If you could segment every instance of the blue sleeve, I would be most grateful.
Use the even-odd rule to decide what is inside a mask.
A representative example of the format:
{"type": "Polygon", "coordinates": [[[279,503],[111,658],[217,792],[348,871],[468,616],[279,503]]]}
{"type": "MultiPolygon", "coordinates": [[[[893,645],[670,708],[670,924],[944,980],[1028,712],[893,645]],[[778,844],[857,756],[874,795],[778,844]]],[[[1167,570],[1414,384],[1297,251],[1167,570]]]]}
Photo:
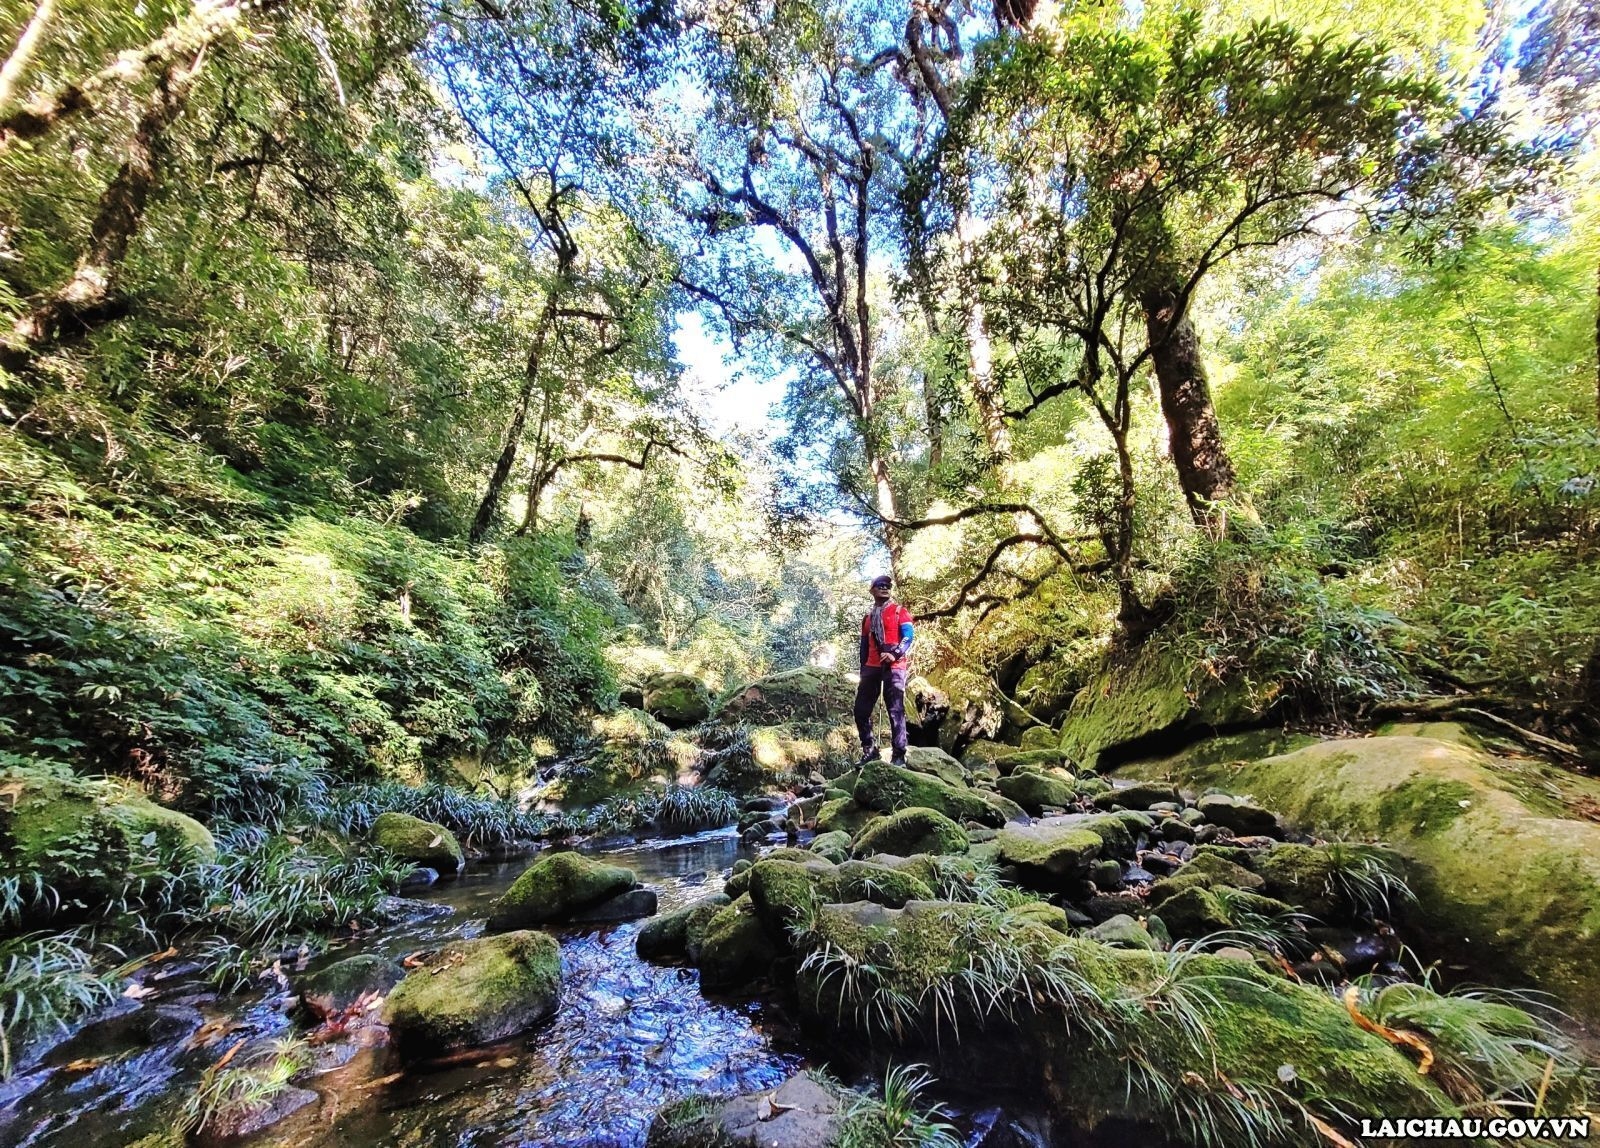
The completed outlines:
{"type": "Polygon", "coordinates": [[[914,637],[914,628],[911,620],[906,620],[901,623],[899,637],[900,643],[904,649],[909,649],[914,637]]]}

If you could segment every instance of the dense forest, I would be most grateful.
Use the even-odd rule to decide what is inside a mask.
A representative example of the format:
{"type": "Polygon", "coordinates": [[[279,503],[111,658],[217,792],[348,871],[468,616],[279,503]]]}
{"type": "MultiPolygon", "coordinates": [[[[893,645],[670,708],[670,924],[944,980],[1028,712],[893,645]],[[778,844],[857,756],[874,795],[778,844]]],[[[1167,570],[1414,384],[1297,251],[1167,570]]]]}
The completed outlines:
{"type": "Polygon", "coordinates": [[[1600,956],[1600,11],[1580,0],[1309,3],[779,0],[3,0],[0,19],[0,1143],[394,1143],[932,1145],[1393,1143],[1362,1118],[1586,1115],[1600,956]],[[851,711],[869,580],[883,573],[914,618],[907,754],[862,756],[851,711]]]}

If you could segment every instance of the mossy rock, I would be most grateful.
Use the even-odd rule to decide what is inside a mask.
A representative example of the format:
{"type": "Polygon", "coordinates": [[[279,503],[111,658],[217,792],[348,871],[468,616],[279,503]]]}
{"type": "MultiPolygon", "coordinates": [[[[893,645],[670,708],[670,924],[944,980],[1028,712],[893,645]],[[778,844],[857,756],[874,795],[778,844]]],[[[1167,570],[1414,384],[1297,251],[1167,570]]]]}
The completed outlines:
{"type": "Polygon", "coordinates": [[[836,864],[849,859],[851,838],[849,834],[841,830],[836,830],[820,834],[811,840],[808,847],[810,851],[836,864]]]}
{"type": "MultiPolygon", "coordinates": [[[[830,768],[848,761],[855,737],[853,725],[828,727],[800,724],[780,724],[753,727],[749,732],[752,758],[763,773],[772,778],[804,778],[814,771],[828,772],[830,768]]],[[[853,786],[839,786],[847,790],[853,786]]]]}
{"type": "Polygon", "coordinates": [[[599,862],[576,852],[564,851],[546,855],[530,865],[490,907],[489,929],[501,931],[561,920],[578,910],[597,904],[631,888],[637,883],[633,870],[599,862]]]}
{"type": "Polygon", "coordinates": [[[982,739],[971,742],[966,748],[961,759],[964,766],[971,772],[978,772],[982,766],[995,764],[999,759],[1017,754],[1018,747],[1010,744],[982,739]]]}
{"type": "Polygon", "coordinates": [[[893,908],[901,908],[912,900],[933,900],[934,890],[924,881],[907,869],[857,860],[844,863],[838,869],[838,882],[834,899],[840,901],[866,900],[893,908]]]}
{"type": "Polygon", "coordinates": [[[995,767],[1002,776],[1008,776],[1025,769],[1036,767],[1043,770],[1058,769],[1071,770],[1072,762],[1068,755],[1057,748],[1037,748],[1030,750],[1010,753],[999,757],[994,760],[995,767]]]}
{"type": "Polygon", "coordinates": [[[1227,794],[1206,794],[1199,799],[1196,806],[1207,822],[1218,825],[1242,836],[1265,835],[1278,836],[1281,832],[1276,814],[1249,799],[1227,794]]]}
{"type": "Polygon", "coordinates": [[[559,1001],[561,970],[559,945],[548,933],[519,931],[450,943],[406,976],[387,998],[382,1014],[403,1054],[412,1059],[439,1055],[454,1049],[490,1043],[515,1035],[554,1013],[559,1001]]]}
{"type": "Polygon", "coordinates": [[[1193,663],[1176,650],[1148,641],[1126,660],[1108,665],[1075,697],[1064,722],[1060,748],[1085,769],[1098,770],[1152,751],[1176,737],[1188,737],[1201,730],[1219,730],[1262,717],[1250,708],[1247,688],[1241,683],[1216,684],[1208,675],[1195,675],[1193,663]]]}
{"type": "Polygon", "coordinates": [[[393,959],[376,954],[360,954],[334,963],[307,976],[299,985],[301,1000],[310,1012],[323,1019],[351,1008],[366,994],[385,994],[404,978],[406,971],[393,959]]]}
{"type": "Polygon", "coordinates": [[[1139,777],[1156,775],[1201,789],[1213,785],[1253,793],[1295,825],[1329,835],[1387,843],[1404,862],[1417,899],[1408,919],[1426,938],[1476,974],[1551,993],[1580,1019],[1600,1020],[1600,823],[1564,816],[1565,808],[1600,805],[1600,782],[1535,762],[1502,760],[1466,745],[1422,737],[1382,736],[1325,741],[1263,761],[1196,764],[1190,759],[1140,763],[1123,771],[1139,777]]]}
{"type": "Polygon", "coordinates": [[[1117,948],[1158,951],[1163,947],[1143,923],[1128,914],[1118,914],[1088,930],[1084,935],[1093,940],[1117,948]]]}
{"type": "Polygon", "coordinates": [[[670,729],[681,729],[704,722],[711,713],[711,700],[706,686],[701,680],[689,674],[678,672],[666,672],[653,675],[645,681],[643,698],[645,710],[670,729]]]}
{"type": "Polygon", "coordinates": [[[404,861],[438,871],[442,874],[455,874],[465,866],[464,852],[454,835],[444,826],[396,811],[387,811],[375,817],[369,832],[369,841],[404,861]]]}
{"type": "Polygon", "coordinates": [[[985,795],[968,787],[947,784],[931,776],[881,762],[871,762],[864,766],[853,797],[858,805],[887,813],[910,807],[931,808],[958,822],[971,821],[997,827],[1007,821],[1004,811],[985,799],[985,795]]]}
{"type": "Polygon", "coordinates": [[[1076,826],[1037,824],[1028,826],[1007,826],[1001,830],[998,840],[998,854],[1001,862],[1015,867],[1023,884],[1047,892],[1071,890],[1086,877],[1090,863],[1099,857],[1104,844],[1101,837],[1090,830],[1076,826]]]}
{"type": "Polygon", "coordinates": [[[821,1148],[851,1143],[878,1144],[883,1124],[874,1112],[858,1113],[846,1106],[837,1085],[823,1077],[801,1072],[775,1090],[768,1088],[734,1097],[695,1095],[669,1102],[656,1112],[647,1134],[645,1148],[821,1148]],[[851,1121],[862,1121],[862,1134],[854,1134],[846,1128],[851,1121]]]}
{"type": "Polygon", "coordinates": [[[1197,853],[1173,875],[1156,882],[1151,889],[1148,899],[1152,905],[1161,905],[1169,897],[1185,889],[1193,887],[1206,888],[1223,885],[1251,892],[1261,891],[1266,885],[1263,877],[1215,854],[1197,853]]]}
{"type": "MultiPolygon", "coordinates": [[[[74,909],[73,900],[90,907],[115,895],[128,880],[163,872],[183,855],[203,863],[215,862],[218,853],[211,834],[199,821],[155,803],[134,786],[116,779],[82,779],[67,773],[32,769],[0,772],[0,875],[42,879],[62,900],[64,909],[74,909]]],[[[41,904],[40,917],[50,914],[41,904]]]]}
{"type": "Polygon", "coordinates": [[[593,735],[613,747],[626,746],[639,746],[668,739],[672,734],[667,726],[642,709],[624,706],[611,713],[597,716],[590,722],[593,735]]]}
{"type": "Polygon", "coordinates": [[[1001,777],[996,785],[999,793],[1017,804],[1029,814],[1036,816],[1042,815],[1046,806],[1069,809],[1076,803],[1078,792],[1076,781],[1067,777],[1024,771],[1001,777]]]}
{"type": "Polygon", "coordinates": [[[691,949],[700,972],[702,986],[712,989],[727,989],[742,986],[765,976],[779,953],[756,914],[751,898],[747,893],[711,916],[700,930],[692,924],[688,932],[691,949]]]}
{"type": "Polygon", "coordinates": [[[781,858],[759,860],[749,872],[748,896],[755,915],[767,929],[770,936],[781,945],[786,940],[788,927],[820,903],[838,899],[840,880],[835,867],[813,856],[809,862],[781,858]]]}
{"type": "Polygon", "coordinates": [[[843,673],[816,667],[801,667],[767,675],[734,688],[716,709],[718,721],[769,725],[798,721],[812,722],[837,720],[841,714],[850,714],[856,687],[843,673]]]}
{"type": "Polygon", "coordinates": [[[1043,925],[1058,933],[1068,934],[1072,931],[1065,909],[1045,901],[1031,901],[1008,910],[1012,917],[1036,925],[1043,925]]]}
{"type": "MultiPolygon", "coordinates": [[[[973,969],[986,966],[1003,946],[1007,965],[1055,968],[1084,984],[1095,997],[1129,999],[1171,983],[1170,959],[1150,951],[1113,948],[1082,937],[1065,936],[1015,910],[1002,912],[980,905],[912,901],[902,910],[856,904],[823,907],[819,914],[815,943],[878,971],[866,993],[893,995],[914,1010],[899,1031],[901,1040],[939,1059],[934,1069],[950,1075],[959,1067],[973,1085],[1001,1084],[1038,1093],[1053,1116],[1089,1129],[1110,1117],[1157,1123],[1176,1144],[1194,1142],[1183,1102],[1163,1109],[1129,1086],[1128,1063],[1134,1055],[1161,1079],[1181,1088],[1222,1088],[1222,1080],[1273,1103],[1283,1095],[1282,1067],[1290,1064],[1319,1117],[1337,1124],[1340,1112],[1379,1112],[1425,1116],[1451,1113],[1452,1105],[1393,1045],[1353,1024],[1341,1003],[1321,990],[1288,981],[1241,962],[1205,956],[1187,957],[1184,978],[1194,977],[1217,1003],[1206,1010],[1202,1041],[1186,1026],[1162,1022],[1162,1013],[1136,1010],[1114,1024],[1103,1040],[1089,1039],[1067,1009],[1033,1007],[1027,997],[982,1009],[962,1005],[973,969]],[[955,1001],[958,1013],[943,1013],[955,1001]]],[[[870,1032],[883,1042],[883,1030],[864,1028],[871,1001],[855,999],[845,979],[815,969],[802,972],[798,985],[802,1013],[810,1023],[859,1038],[870,1032]]],[[[1281,1111],[1289,1126],[1301,1129],[1298,1101],[1284,1101],[1281,1111]]]]}
{"type": "Polygon", "coordinates": [[[1034,751],[1038,750],[1053,751],[1058,749],[1059,734],[1046,724],[1029,728],[1023,731],[1019,739],[1019,746],[1024,751],[1034,751]]]}
{"type": "Polygon", "coordinates": [[[852,843],[851,852],[856,858],[882,853],[904,856],[915,854],[949,854],[965,852],[971,842],[963,828],[936,810],[912,807],[875,820],[862,829],[852,843]]]}
{"type": "Polygon", "coordinates": [[[852,797],[825,802],[818,812],[816,822],[816,830],[821,834],[836,832],[844,832],[852,836],[879,815],[876,811],[863,807],[852,797]]]}
{"type": "Polygon", "coordinates": [[[710,917],[731,903],[731,897],[718,893],[667,914],[657,916],[646,922],[637,935],[635,945],[636,953],[641,959],[653,961],[687,957],[689,953],[689,936],[692,925],[709,921],[710,917]]]}
{"type": "Polygon", "coordinates": [[[968,780],[967,772],[959,761],[939,748],[914,746],[907,749],[905,763],[908,769],[933,776],[949,785],[958,787],[965,786],[968,780]]]}
{"type": "Polygon", "coordinates": [[[1324,920],[1332,920],[1342,908],[1331,894],[1335,867],[1328,850],[1323,847],[1286,843],[1256,855],[1253,860],[1255,871],[1262,877],[1264,892],[1302,907],[1307,913],[1324,920]]]}

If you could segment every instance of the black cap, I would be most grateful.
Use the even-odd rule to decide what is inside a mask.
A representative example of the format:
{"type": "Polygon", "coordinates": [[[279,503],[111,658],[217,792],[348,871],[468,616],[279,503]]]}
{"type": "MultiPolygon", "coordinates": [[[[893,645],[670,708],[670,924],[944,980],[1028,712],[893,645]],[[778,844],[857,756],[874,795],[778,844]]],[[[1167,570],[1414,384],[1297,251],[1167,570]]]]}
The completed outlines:
{"type": "Polygon", "coordinates": [[[889,588],[892,584],[892,579],[889,575],[885,574],[874,578],[871,584],[872,588],[882,587],[889,588]]]}

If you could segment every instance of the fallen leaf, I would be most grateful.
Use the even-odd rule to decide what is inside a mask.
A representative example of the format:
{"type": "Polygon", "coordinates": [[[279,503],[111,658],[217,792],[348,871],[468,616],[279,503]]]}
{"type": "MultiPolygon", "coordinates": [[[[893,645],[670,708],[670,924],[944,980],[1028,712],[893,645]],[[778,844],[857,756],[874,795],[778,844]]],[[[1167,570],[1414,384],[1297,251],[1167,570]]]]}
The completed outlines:
{"type": "Polygon", "coordinates": [[[1318,1132],[1337,1148],[1356,1148],[1356,1145],[1323,1120],[1307,1111],[1305,1117],[1318,1132]]]}
{"type": "Polygon", "coordinates": [[[137,982],[131,982],[123,991],[122,995],[126,998],[133,1000],[141,1000],[153,995],[156,991],[137,982]]]}
{"type": "Polygon", "coordinates": [[[364,1089],[370,1089],[385,1086],[401,1079],[405,1074],[402,1070],[373,1080],[359,1086],[364,1089]]]}
{"type": "Polygon", "coordinates": [[[1373,1033],[1398,1046],[1402,1045],[1416,1050],[1420,1054],[1419,1075],[1427,1075],[1435,1059],[1433,1051],[1421,1035],[1408,1030],[1391,1029],[1363,1015],[1359,1010],[1360,992],[1359,986],[1352,984],[1345,991],[1343,1001],[1349,1014],[1358,1027],[1373,1033]]]}
{"type": "Polygon", "coordinates": [[[74,1060],[61,1067],[63,1072],[82,1072],[91,1070],[104,1063],[106,1058],[87,1058],[74,1060]]]}

